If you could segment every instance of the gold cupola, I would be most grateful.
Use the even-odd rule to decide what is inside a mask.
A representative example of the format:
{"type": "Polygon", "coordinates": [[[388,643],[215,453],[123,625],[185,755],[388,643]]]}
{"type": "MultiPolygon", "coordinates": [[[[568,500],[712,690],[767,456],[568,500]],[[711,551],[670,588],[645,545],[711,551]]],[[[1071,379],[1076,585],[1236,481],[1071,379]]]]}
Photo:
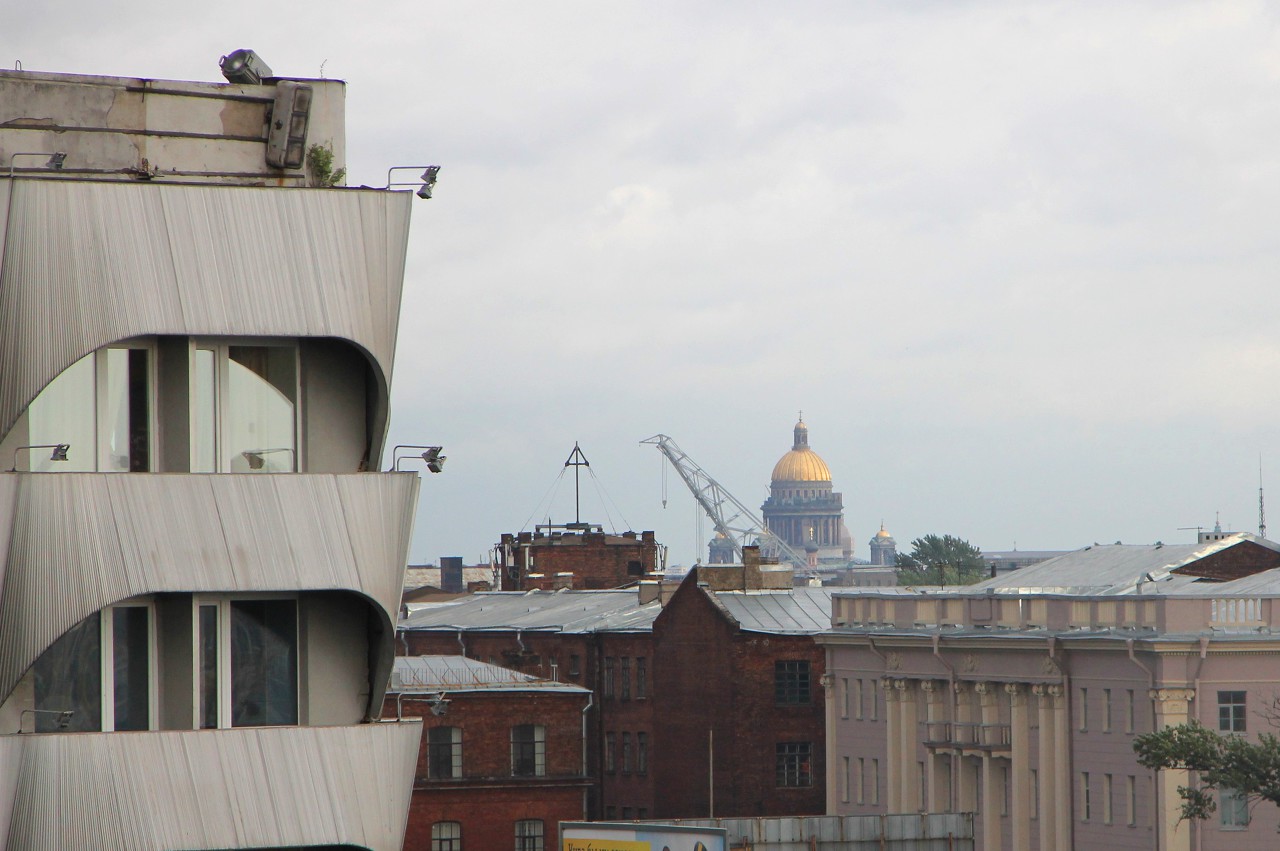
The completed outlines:
{"type": "Polygon", "coordinates": [[[819,455],[811,450],[808,444],[808,429],[802,419],[794,426],[794,440],[792,449],[780,458],[773,469],[771,477],[772,482],[814,482],[831,483],[831,474],[827,465],[819,455]]]}

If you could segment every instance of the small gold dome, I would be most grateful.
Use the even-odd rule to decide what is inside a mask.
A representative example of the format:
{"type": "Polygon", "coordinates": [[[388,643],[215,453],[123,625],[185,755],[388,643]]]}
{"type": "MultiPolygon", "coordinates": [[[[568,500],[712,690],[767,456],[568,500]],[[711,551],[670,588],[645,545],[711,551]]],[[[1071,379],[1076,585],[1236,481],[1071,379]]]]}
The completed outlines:
{"type": "Polygon", "coordinates": [[[876,533],[875,537],[879,539],[885,538],[889,538],[892,536],[885,529],[882,524],[881,529],[876,533]]]}

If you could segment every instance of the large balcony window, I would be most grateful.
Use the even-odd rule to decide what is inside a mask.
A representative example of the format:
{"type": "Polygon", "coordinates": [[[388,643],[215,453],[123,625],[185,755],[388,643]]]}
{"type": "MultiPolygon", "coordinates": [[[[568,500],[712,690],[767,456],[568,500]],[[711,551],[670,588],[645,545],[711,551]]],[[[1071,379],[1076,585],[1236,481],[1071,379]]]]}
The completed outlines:
{"type": "Polygon", "coordinates": [[[157,684],[156,680],[154,610],[149,603],[115,605],[92,615],[62,636],[34,665],[34,728],[38,733],[61,730],[82,731],[144,730],[155,729],[157,684]]]}
{"type": "Polygon", "coordinates": [[[297,600],[293,599],[201,600],[197,599],[195,689],[196,723],[200,728],[291,725],[298,724],[299,673],[297,600]]]}
{"type": "Polygon", "coordinates": [[[297,418],[298,376],[296,347],[283,345],[221,345],[197,343],[192,357],[192,472],[287,472],[297,470],[297,418]]]}
{"type": "Polygon", "coordinates": [[[152,350],[147,345],[108,347],[81,358],[52,381],[29,407],[27,445],[67,444],[66,461],[53,461],[48,450],[19,450],[15,459],[15,469],[35,471],[96,472],[143,472],[151,470],[154,454],[152,350]]]}

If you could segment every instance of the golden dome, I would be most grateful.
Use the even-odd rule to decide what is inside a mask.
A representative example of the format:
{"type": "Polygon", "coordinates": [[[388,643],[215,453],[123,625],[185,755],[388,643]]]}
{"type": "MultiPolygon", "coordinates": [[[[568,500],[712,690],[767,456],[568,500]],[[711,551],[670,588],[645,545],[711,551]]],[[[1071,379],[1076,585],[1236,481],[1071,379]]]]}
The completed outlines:
{"type": "Polygon", "coordinates": [[[880,529],[876,534],[875,537],[879,539],[884,538],[889,538],[892,536],[885,529],[883,524],[880,529]]]}
{"type": "Polygon", "coordinates": [[[792,449],[781,458],[774,467],[771,477],[772,482],[820,482],[829,483],[832,479],[830,471],[826,463],[808,447],[808,428],[801,419],[794,428],[794,440],[792,449]]]}

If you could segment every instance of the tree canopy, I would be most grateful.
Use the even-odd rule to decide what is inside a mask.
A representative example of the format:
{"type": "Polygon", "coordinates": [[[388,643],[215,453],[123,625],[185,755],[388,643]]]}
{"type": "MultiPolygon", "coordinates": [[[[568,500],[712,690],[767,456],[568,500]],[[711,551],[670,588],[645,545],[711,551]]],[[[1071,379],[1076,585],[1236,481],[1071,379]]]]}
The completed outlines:
{"type": "Polygon", "coordinates": [[[1183,802],[1181,813],[1182,819],[1197,820],[1208,818],[1218,808],[1212,792],[1230,790],[1252,803],[1264,800],[1280,807],[1280,738],[1271,733],[1261,733],[1255,743],[1239,735],[1222,735],[1194,721],[1138,736],[1133,743],[1139,764],[1148,769],[1182,769],[1194,772],[1197,785],[1178,787],[1183,802]]]}
{"type": "Polygon", "coordinates": [[[896,557],[898,585],[969,585],[987,578],[987,568],[979,549],[962,539],[949,535],[930,534],[912,541],[912,549],[909,554],[899,553],[896,557]]]}

